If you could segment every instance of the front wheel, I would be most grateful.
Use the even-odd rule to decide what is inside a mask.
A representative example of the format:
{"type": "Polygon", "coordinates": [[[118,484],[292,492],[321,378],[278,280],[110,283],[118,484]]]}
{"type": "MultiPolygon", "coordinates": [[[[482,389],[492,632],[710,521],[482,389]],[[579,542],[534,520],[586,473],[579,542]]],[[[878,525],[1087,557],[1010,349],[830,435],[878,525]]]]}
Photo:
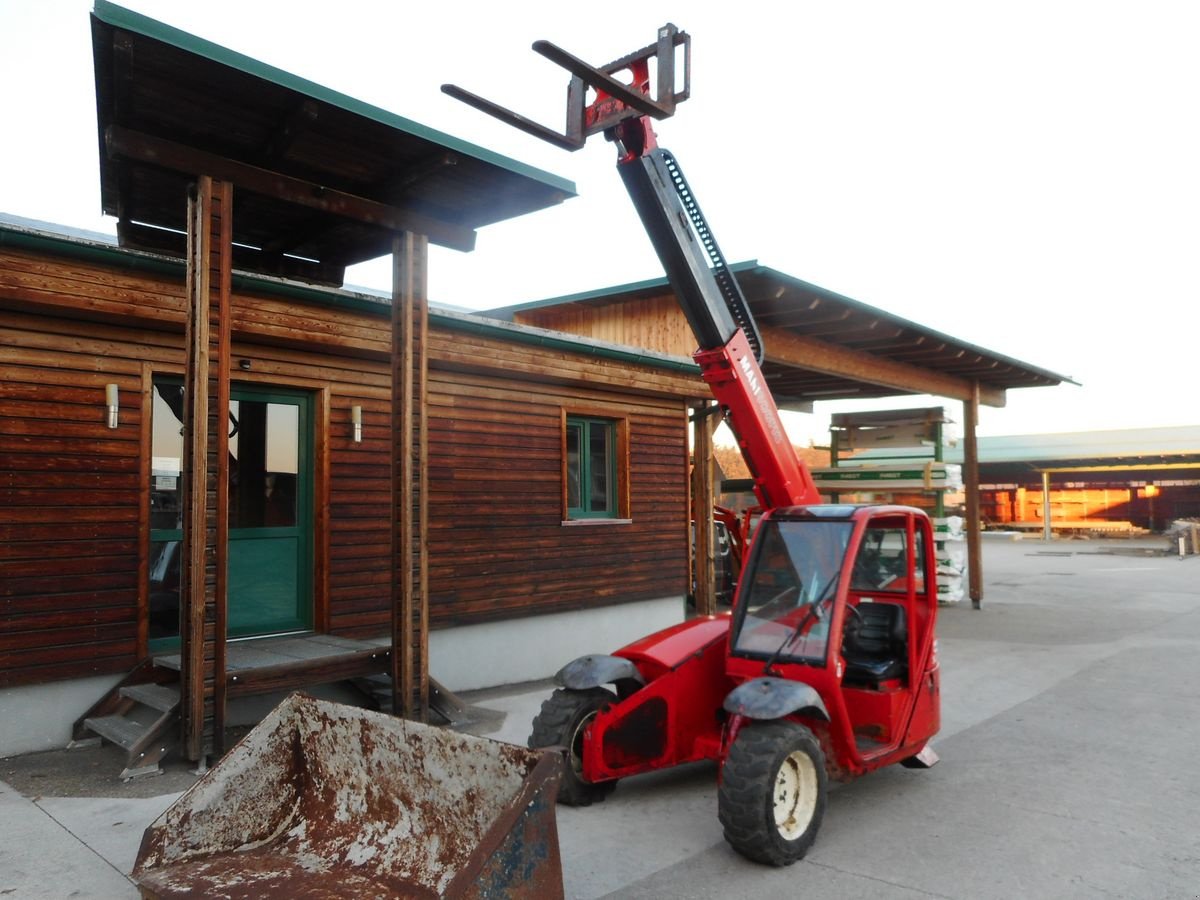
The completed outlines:
{"type": "Polygon", "coordinates": [[[747,724],[739,733],[725,760],[718,796],[719,817],[726,839],[737,852],[751,860],[776,866],[790,865],[803,857],[815,839],[825,810],[827,785],[824,756],[814,735],[807,728],[789,721],[747,724]]]}
{"type": "Polygon", "coordinates": [[[601,709],[615,703],[617,698],[611,691],[600,687],[584,690],[557,690],[544,702],[538,715],[534,718],[532,733],[528,742],[529,748],[565,747],[565,767],[558,795],[559,802],[572,806],[584,806],[601,801],[615,788],[615,781],[596,783],[585,781],[582,774],[583,743],[585,730],[601,709]]]}

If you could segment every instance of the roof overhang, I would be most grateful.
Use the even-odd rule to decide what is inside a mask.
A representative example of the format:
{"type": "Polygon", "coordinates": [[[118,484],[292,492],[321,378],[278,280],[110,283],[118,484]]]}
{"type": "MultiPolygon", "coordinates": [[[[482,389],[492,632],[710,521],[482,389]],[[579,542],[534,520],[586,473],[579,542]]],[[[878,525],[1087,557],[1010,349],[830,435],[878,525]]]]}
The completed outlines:
{"type": "Polygon", "coordinates": [[[234,183],[234,263],[241,269],[329,284],[341,284],[345,266],[388,254],[394,232],[409,231],[426,235],[432,243],[464,251],[472,249],[479,227],[554,205],[575,194],[573,183],[435,131],[102,0],[96,0],[92,22],[103,212],[117,217],[121,245],[183,255],[187,191],[198,176],[207,175],[234,183]]]}
{"type": "MultiPolygon", "coordinates": [[[[1005,406],[1007,389],[1074,383],[1072,379],[977,346],[752,261],[731,265],[760,330],[765,354],[763,370],[779,406],[799,409],[815,401],[858,399],[925,394],[966,401],[977,395],[982,405],[1005,406]]],[[[660,297],[671,290],[665,278],[656,279],[505,308],[491,314],[510,316],[523,311],[569,305],[596,306],[660,297]]]]}

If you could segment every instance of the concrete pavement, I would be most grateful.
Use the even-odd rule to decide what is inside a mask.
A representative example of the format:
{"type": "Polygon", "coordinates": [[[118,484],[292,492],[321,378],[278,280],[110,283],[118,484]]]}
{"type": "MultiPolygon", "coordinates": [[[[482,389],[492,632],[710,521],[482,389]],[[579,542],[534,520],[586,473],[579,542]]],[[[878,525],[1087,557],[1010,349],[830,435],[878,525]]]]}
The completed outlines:
{"type": "Polygon", "coordinates": [[[126,876],[131,871],[143,829],[178,796],[174,794],[152,799],[26,798],[0,781],[0,897],[10,898],[135,898],[139,894],[126,876]]]}
{"type": "MultiPolygon", "coordinates": [[[[1200,732],[1200,561],[1100,552],[1133,550],[1128,542],[987,540],[984,546],[985,600],[981,612],[965,606],[943,608],[939,626],[943,679],[943,730],[935,744],[943,762],[930,771],[885,770],[832,790],[821,833],[805,861],[779,871],[748,863],[727,848],[716,818],[715,767],[700,765],[624,781],[605,803],[585,809],[558,808],[558,819],[567,897],[712,898],[732,896],[850,898],[1129,898],[1198,900],[1200,891],[1200,786],[1193,763],[1200,732]]],[[[127,879],[143,829],[176,795],[147,798],[25,798],[0,783],[0,897],[136,897],[127,879]]],[[[493,737],[522,744],[548,686],[479,692],[473,701],[507,715],[493,737]]]]}

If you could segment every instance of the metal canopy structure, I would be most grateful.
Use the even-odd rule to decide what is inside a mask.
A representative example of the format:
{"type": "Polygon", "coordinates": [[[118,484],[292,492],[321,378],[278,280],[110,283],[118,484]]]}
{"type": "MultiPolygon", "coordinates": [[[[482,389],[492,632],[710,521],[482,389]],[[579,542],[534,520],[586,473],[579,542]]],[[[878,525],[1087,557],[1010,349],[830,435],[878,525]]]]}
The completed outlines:
{"type": "Polygon", "coordinates": [[[102,0],[96,0],[92,21],[103,212],[117,217],[121,245],[182,256],[185,248],[187,190],[201,172],[238,186],[233,230],[234,266],[249,271],[339,286],[346,266],[388,254],[396,231],[422,233],[433,243],[465,251],[473,249],[477,228],[559,203],[575,194],[574,184],[323,87],[102,0]]]}
{"type": "MultiPolygon", "coordinates": [[[[874,398],[925,393],[969,402],[977,386],[980,404],[1005,406],[1005,391],[1010,388],[1045,387],[1074,382],[1069,378],[963,341],[752,261],[731,264],[760,330],[766,355],[763,370],[780,406],[800,409],[815,401],[874,398]]],[[[670,291],[665,277],[495,310],[491,314],[507,319],[527,311],[575,306],[597,307],[661,297],[670,291]]]]}
{"type": "MultiPolygon", "coordinates": [[[[1200,469],[1200,426],[1177,426],[1068,433],[984,437],[979,439],[979,461],[988,482],[1020,481],[1032,474],[1078,475],[1077,481],[1102,481],[1108,476],[1155,478],[1190,477],[1182,471],[1200,469]]],[[[953,449],[946,456],[954,462],[962,455],[953,449]]]]}

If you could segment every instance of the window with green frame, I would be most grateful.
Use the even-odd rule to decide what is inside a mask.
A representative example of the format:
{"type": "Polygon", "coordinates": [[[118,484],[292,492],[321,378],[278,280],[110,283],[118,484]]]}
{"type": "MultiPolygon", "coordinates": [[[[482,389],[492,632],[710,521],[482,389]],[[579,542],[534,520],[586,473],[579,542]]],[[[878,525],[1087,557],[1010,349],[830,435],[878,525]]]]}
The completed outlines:
{"type": "Polygon", "coordinates": [[[566,413],[564,423],[564,506],[567,519],[613,519],[621,517],[621,499],[619,487],[621,422],[617,420],[566,413]]]}

